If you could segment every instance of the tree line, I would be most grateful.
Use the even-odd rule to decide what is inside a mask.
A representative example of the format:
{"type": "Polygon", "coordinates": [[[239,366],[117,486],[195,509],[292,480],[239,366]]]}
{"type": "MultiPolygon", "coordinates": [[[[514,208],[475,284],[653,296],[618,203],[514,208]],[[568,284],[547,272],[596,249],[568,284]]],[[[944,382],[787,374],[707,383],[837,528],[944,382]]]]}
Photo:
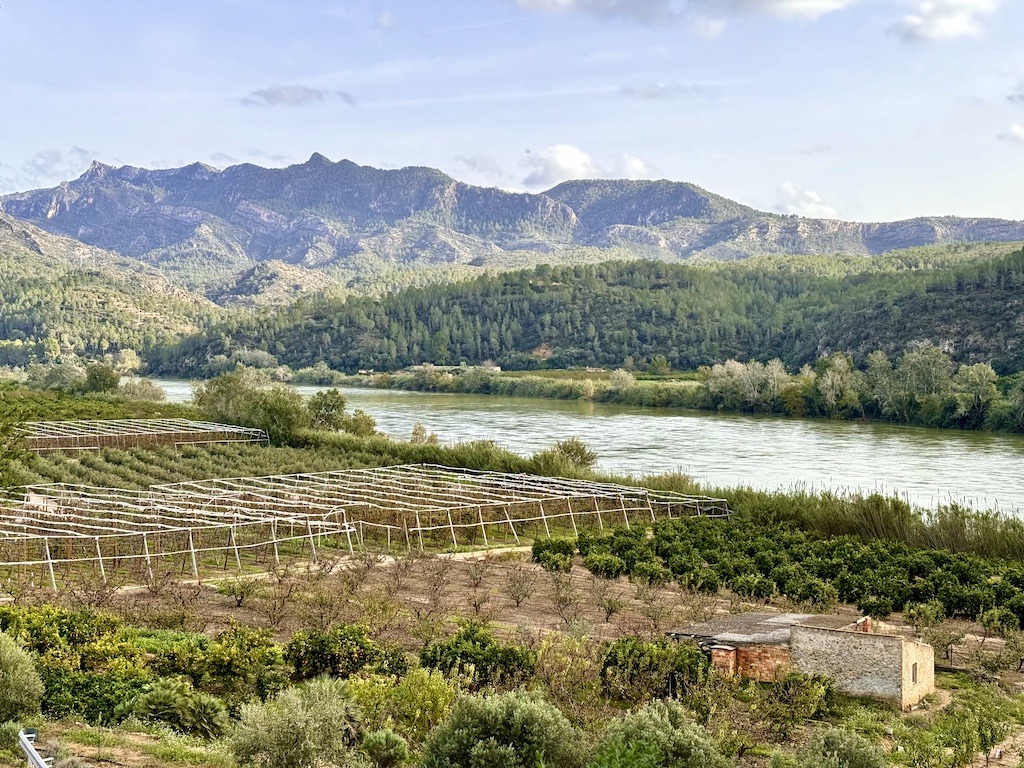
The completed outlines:
{"type": "Polygon", "coordinates": [[[629,359],[642,366],[660,356],[674,369],[691,370],[731,359],[766,362],[776,357],[792,370],[838,351],[862,364],[873,350],[899,356],[909,345],[929,342],[944,349],[958,362],[988,362],[1001,375],[1024,369],[1024,348],[1019,343],[1019,294],[1024,282],[1023,251],[977,263],[921,257],[916,267],[903,261],[882,262],[841,258],[761,259],[738,265],[701,266],[638,261],[567,267],[540,266],[531,270],[487,276],[467,282],[410,289],[385,297],[301,300],[285,311],[233,317],[207,331],[154,351],[147,357],[152,372],[200,375],[227,369],[257,354],[266,362],[306,368],[322,361],[339,372],[366,369],[389,371],[424,362],[447,365],[493,361],[508,369],[566,368],[577,366],[621,367],[629,359]]]}

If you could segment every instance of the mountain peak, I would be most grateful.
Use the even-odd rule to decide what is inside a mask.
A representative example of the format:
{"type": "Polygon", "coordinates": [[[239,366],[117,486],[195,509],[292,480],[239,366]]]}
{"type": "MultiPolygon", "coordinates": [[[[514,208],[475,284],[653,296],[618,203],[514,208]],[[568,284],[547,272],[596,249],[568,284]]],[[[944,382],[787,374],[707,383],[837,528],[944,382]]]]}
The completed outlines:
{"type": "Polygon", "coordinates": [[[97,160],[93,160],[87,170],[81,175],[80,179],[90,181],[100,179],[115,169],[114,166],[103,163],[97,160]]]}
{"type": "Polygon", "coordinates": [[[324,155],[318,152],[313,152],[305,164],[306,165],[328,165],[332,164],[332,161],[324,155]]]}

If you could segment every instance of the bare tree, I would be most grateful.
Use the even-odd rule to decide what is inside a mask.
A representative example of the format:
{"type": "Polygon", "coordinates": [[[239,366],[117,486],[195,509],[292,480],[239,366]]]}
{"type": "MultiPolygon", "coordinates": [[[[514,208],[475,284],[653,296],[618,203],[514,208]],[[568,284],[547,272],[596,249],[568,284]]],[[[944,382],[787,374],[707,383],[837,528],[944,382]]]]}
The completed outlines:
{"type": "Polygon", "coordinates": [[[595,605],[604,613],[606,623],[610,622],[613,616],[622,611],[626,604],[625,593],[623,589],[610,580],[595,577],[590,582],[590,593],[595,605]]]}
{"type": "Polygon", "coordinates": [[[562,620],[567,627],[579,619],[582,611],[582,598],[579,590],[574,583],[571,576],[565,572],[553,571],[549,573],[551,589],[551,599],[556,613],[562,620]]]}
{"type": "Polygon", "coordinates": [[[479,589],[482,584],[493,571],[493,562],[485,558],[477,560],[470,560],[465,563],[465,572],[468,584],[474,589],[479,589]]]}
{"type": "Polygon", "coordinates": [[[534,595],[538,587],[539,575],[537,571],[521,564],[517,564],[506,570],[504,581],[500,588],[501,592],[514,602],[516,608],[520,607],[525,601],[534,595]]]}

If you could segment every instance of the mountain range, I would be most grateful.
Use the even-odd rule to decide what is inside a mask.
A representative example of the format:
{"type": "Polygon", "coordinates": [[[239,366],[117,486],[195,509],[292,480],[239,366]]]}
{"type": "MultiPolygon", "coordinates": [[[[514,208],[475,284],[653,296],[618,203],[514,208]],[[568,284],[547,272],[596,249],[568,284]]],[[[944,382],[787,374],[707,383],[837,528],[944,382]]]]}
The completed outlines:
{"type": "Polygon", "coordinates": [[[175,169],[157,170],[94,163],[81,177],[52,188],[0,196],[0,211],[50,233],[69,237],[154,269],[176,285],[222,305],[284,304],[303,294],[338,287],[362,290],[379,290],[543,263],[562,264],[633,258],[679,261],[734,260],[767,253],[876,255],[896,249],[943,243],[1024,240],[1024,222],[982,218],[928,217],[888,223],[861,223],[799,217],[759,211],[687,183],[665,181],[573,180],[536,194],[467,185],[429,167],[383,170],[313,154],[307,162],[281,169],[239,164],[222,170],[198,163],[175,169]]]}

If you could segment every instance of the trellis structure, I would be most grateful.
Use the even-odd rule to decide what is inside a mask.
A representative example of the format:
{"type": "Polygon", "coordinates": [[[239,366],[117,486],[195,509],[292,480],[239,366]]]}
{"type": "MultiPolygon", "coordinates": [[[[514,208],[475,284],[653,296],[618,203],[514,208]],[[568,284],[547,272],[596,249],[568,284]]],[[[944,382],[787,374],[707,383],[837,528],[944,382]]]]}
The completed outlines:
{"type": "Polygon", "coordinates": [[[193,445],[242,442],[267,444],[267,433],[260,429],[186,419],[125,419],[121,420],[87,420],[24,422],[16,428],[27,448],[38,453],[74,450],[97,450],[103,448],[132,448],[165,445],[193,445]]]}
{"type": "Polygon", "coordinates": [[[663,517],[729,515],[728,504],[724,499],[653,491],[639,487],[562,478],[470,470],[431,465],[406,465],[371,469],[195,481],[153,486],[153,491],[174,499],[174,504],[208,509],[241,504],[269,511],[324,507],[339,510],[339,523],[356,527],[360,545],[424,549],[518,543],[524,538],[551,536],[554,529],[576,536],[581,529],[648,522],[663,517]]]}
{"type": "Polygon", "coordinates": [[[350,549],[354,528],[337,524],[337,514],[319,509],[268,512],[253,506],[225,504],[210,509],[180,505],[158,493],[55,484],[28,487],[22,496],[5,498],[0,506],[0,569],[41,567],[55,591],[59,583],[86,568],[94,568],[105,583],[110,572],[123,569],[153,582],[155,564],[178,563],[184,572],[197,579],[210,568],[263,566],[280,562],[282,555],[298,554],[316,560],[318,547],[325,543],[350,549]]]}
{"type": "Polygon", "coordinates": [[[144,492],[59,484],[29,486],[22,494],[0,499],[0,569],[40,567],[54,590],[68,577],[90,566],[105,582],[111,569],[126,567],[152,583],[156,560],[177,562],[181,572],[198,579],[210,569],[264,567],[288,557],[315,559],[324,546],[352,553],[355,548],[443,551],[453,548],[518,544],[530,539],[646,523],[662,518],[729,515],[725,499],[652,491],[638,487],[561,478],[459,469],[433,465],[409,465],[381,468],[286,475],[216,479],[153,486],[144,492]]]}

